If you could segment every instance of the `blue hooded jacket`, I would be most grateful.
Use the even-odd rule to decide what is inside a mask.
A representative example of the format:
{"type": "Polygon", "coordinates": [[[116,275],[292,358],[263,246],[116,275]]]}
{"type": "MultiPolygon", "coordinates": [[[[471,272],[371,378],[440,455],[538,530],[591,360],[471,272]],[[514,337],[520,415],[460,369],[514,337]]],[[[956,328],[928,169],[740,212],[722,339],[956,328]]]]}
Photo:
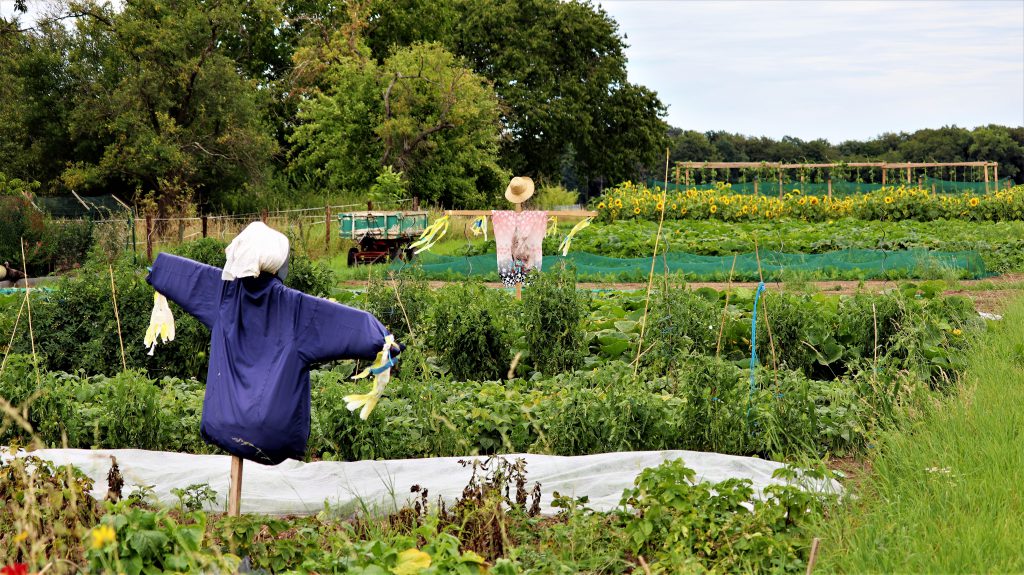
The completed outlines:
{"type": "Polygon", "coordinates": [[[162,252],[154,263],[146,282],[212,330],[209,365],[200,432],[204,440],[240,457],[266,464],[277,464],[288,458],[302,459],[310,431],[310,364],[339,359],[373,359],[383,346],[388,331],[372,314],[285,287],[276,275],[268,274],[231,281],[221,280],[221,269],[162,252]]]}

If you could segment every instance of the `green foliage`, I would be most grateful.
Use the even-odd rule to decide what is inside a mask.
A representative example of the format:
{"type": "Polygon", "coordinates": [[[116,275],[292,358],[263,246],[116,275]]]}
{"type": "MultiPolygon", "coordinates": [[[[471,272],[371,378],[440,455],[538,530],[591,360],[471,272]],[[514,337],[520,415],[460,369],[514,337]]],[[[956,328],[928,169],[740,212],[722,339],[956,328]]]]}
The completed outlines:
{"type": "Polygon", "coordinates": [[[410,329],[424,336],[429,309],[434,300],[434,295],[425,279],[413,267],[411,271],[395,275],[386,275],[371,274],[365,294],[364,309],[370,313],[385,325],[398,341],[403,341],[410,333],[410,329]]]}
{"type": "Polygon", "coordinates": [[[564,268],[556,268],[537,275],[524,291],[521,312],[521,323],[530,362],[537,371],[550,375],[579,368],[587,351],[585,336],[580,327],[589,305],[587,292],[577,291],[575,273],[564,268]]]}
{"type": "Polygon", "coordinates": [[[216,492],[206,483],[200,484],[190,484],[183,489],[177,488],[172,488],[171,493],[179,499],[179,508],[185,512],[192,512],[201,511],[205,505],[211,505],[216,503],[216,492]]]}
{"type": "Polygon", "coordinates": [[[73,466],[56,466],[52,462],[32,456],[24,456],[9,460],[0,460],[0,549],[4,549],[3,562],[26,563],[33,573],[61,561],[79,562],[83,554],[81,539],[89,526],[93,525],[100,515],[100,507],[90,495],[93,481],[73,466]]]}
{"type": "Polygon", "coordinates": [[[497,98],[487,82],[461,66],[456,58],[438,44],[417,44],[397,49],[379,64],[368,58],[358,43],[351,43],[344,30],[338,30],[325,48],[300,52],[298,58],[305,66],[324,69],[323,88],[299,108],[299,123],[290,138],[293,148],[292,172],[298,178],[307,178],[317,186],[338,190],[375,190],[391,193],[402,186],[413,190],[423,200],[468,207],[488,204],[505,175],[497,165],[499,115],[497,98]],[[403,176],[404,182],[395,182],[393,169],[403,176]],[[484,184],[483,194],[477,184],[484,184]]]}
{"type": "Polygon", "coordinates": [[[536,195],[530,201],[537,209],[552,210],[562,206],[572,206],[579,203],[579,194],[575,191],[568,190],[562,186],[545,185],[540,187],[537,191],[536,195]]]}
{"type": "MultiPolygon", "coordinates": [[[[62,277],[53,291],[35,292],[32,307],[36,350],[45,369],[71,372],[82,369],[89,373],[114,373],[122,369],[121,344],[123,340],[126,365],[130,369],[147,368],[151,373],[163,375],[197,376],[205,372],[210,331],[171,302],[176,325],[176,339],[170,344],[162,347],[156,356],[148,356],[141,340],[148,326],[153,300],[153,289],[144,281],[145,268],[132,262],[130,256],[123,256],[113,262],[106,261],[101,253],[95,252],[76,274],[62,277]],[[111,268],[119,313],[115,317],[111,282],[111,268]]],[[[24,318],[11,348],[15,353],[29,353],[33,347],[24,318]]],[[[13,319],[4,317],[0,323],[8,335],[13,328],[13,319]]]]}
{"type": "Polygon", "coordinates": [[[176,255],[219,268],[223,268],[226,263],[226,251],[227,243],[215,238],[207,237],[183,243],[175,248],[174,252],[176,255]]]}
{"type": "Polygon", "coordinates": [[[207,520],[202,512],[187,513],[178,518],[171,515],[168,509],[153,511],[132,506],[127,501],[108,505],[107,512],[85,540],[84,545],[89,546],[86,555],[90,569],[95,572],[111,571],[131,575],[166,572],[194,572],[212,570],[226,570],[231,573],[239,567],[239,557],[221,553],[204,545],[207,520]],[[114,539],[97,546],[104,528],[113,530],[114,539]]]}
{"type": "MultiPolygon", "coordinates": [[[[635,553],[652,559],[652,571],[663,572],[687,571],[780,573],[804,571],[810,546],[801,528],[822,514],[824,507],[835,502],[835,497],[812,495],[795,486],[784,485],[765,488],[765,499],[754,499],[750,480],[729,479],[715,484],[696,482],[696,474],[678,459],[641,472],[635,481],[636,487],[625,491],[621,500],[623,528],[632,540],[635,553]]],[[[794,472],[783,469],[783,476],[794,478],[794,472]]]]}
{"type": "Polygon", "coordinates": [[[495,380],[505,376],[511,359],[512,335],[516,320],[511,301],[501,293],[487,288],[481,284],[466,283],[461,285],[449,285],[437,291],[437,303],[433,313],[430,343],[453,377],[459,380],[495,380]]]}
{"type": "Polygon", "coordinates": [[[645,338],[650,343],[645,345],[641,359],[644,365],[665,371],[672,369],[681,359],[690,354],[710,355],[716,351],[717,340],[723,313],[722,306],[718,304],[716,292],[712,301],[702,292],[687,289],[683,286],[670,284],[666,282],[652,298],[645,338]]]}
{"type": "MultiPolygon", "coordinates": [[[[4,223],[0,228],[0,264],[7,262],[19,270],[23,267],[22,249],[24,244],[24,256],[29,274],[33,276],[47,275],[53,271],[70,269],[84,259],[93,242],[93,224],[87,221],[56,221],[38,211],[27,198],[20,195],[16,179],[13,189],[10,182],[5,183],[4,176],[0,172],[0,213],[5,214],[4,223]],[[11,195],[4,195],[5,188],[11,195]]],[[[31,186],[22,186],[26,192],[31,186]]]]}
{"type": "Polygon", "coordinates": [[[283,284],[287,286],[305,293],[319,297],[328,297],[332,292],[335,283],[334,274],[328,267],[302,254],[294,253],[290,256],[288,274],[283,284]]]}
{"type": "Polygon", "coordinates": [[[398,200],[403,199],[405,196],[407,185],[403,180],[401,172],[396,172],[391,165],[387,165],[382,168],[376,178],[374,183],[370,188],[368,199],[374,202],[378,206],[383,207],[388,206],[393,207],[397,205],[398,200]]]}

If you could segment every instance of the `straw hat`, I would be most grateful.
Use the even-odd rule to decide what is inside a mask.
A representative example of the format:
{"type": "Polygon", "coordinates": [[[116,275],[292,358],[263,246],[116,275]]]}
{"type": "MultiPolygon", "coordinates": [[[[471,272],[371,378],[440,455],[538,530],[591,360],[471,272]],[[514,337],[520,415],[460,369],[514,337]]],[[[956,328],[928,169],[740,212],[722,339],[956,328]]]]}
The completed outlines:
{"type": "Polygon", "coordinates": [[[523,203],[534,194],[534,183],[532,179],[528,177],[513,177],[505,192],[505,196],[508,201],[514,204],[523,203]]]}

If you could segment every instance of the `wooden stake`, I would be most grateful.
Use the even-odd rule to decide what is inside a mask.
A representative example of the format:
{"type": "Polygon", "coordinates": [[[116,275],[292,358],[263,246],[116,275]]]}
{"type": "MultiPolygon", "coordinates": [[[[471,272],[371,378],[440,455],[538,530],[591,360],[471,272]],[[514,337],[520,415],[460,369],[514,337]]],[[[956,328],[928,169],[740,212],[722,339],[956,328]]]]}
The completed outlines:
{"type": "Polygon", "coordinates": [[[886,168],[882,166],[881,171],[881,182],[882,186],[886,186],[886,168]]]}
{"type": "Polygon", "coordinates": [[[203,239],[208,237],[208,217],[205,215],[201,216],[202,235],[203,239]]]}
{"type": "MultiPolygon", "coordinates": [[[[517,281],[516,286],[516,299],[521,301],[522,297],[522,283],[517,281]]],[[[522,202],[515,204],[515,209],[514,207],[515,212],[522,212],[522,202]]]]}
{"type": "Polygon", "coordinates": [[[146,215],[146,238],[147,260],[151,262],[153,259],[152,251],[153,253],[153,242],[152,238],[153,230],[153,219],[151,215],[146,215]]]}
{"type": "Polygon", "coordinates": [[[811,575],[816,562],[820,541],[820,539],[816,537],[812,541],[811,551],[810,554],[808,564],[805,575],[811,575]]]}
{"type": "Polygon", "coordinates": [[[828,197],[831,201],[832,197],[832,180],[831,175],[830,175],[827,181],[828,185],[827,189],[828,197]]]}
{"type": "Polygon", "coordinates": [[[985,188],[986,193],[989,193],[989,174],[988,167],[987,165],[983,167],[984,176],[985,188]]]}
{"type": "Polygon", "coordinates": [[[123,370],[127,371],[125,352],[123,344],[122,332],[116,296],[116,290],[112,268],[112,265],[108,264],[108,268],[111,280],[112,296],[113,304],[119,339],[123,370]]]}
{"type": "Polygon", "coordinates": [[[230,474],[229,497],[228,515],[236,517],[240,515],[240,501],[242,480],[243,460],[237,456],[232,456],[230,474]]]}
{"type": "Polygon", "coordinates": [[[330,254],[330,245],[331,233],[330,229],[331,225],[331,212],[330,205],[325,206],[325,254],[329,256],[330,254]]]}

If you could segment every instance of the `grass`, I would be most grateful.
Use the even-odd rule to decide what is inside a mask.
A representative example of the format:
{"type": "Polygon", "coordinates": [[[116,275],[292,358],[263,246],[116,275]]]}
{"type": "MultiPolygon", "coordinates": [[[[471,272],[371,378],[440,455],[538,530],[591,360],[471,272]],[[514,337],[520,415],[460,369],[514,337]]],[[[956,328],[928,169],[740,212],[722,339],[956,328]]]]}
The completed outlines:
{"type": "Polygon", "coordinates": [[[1024,312],[1024,299],[1019,299],[1007,307],[1003,320],[989,332],[974,355],[962,390],[947,401],[935,405],[909,428],[881,439],[870,475],[859,486],[856,500],[822,526],[823,547],[820,566],[827,571],[844,573],[887,572],[1024,572],[1024,407],[1024,312]]]}

